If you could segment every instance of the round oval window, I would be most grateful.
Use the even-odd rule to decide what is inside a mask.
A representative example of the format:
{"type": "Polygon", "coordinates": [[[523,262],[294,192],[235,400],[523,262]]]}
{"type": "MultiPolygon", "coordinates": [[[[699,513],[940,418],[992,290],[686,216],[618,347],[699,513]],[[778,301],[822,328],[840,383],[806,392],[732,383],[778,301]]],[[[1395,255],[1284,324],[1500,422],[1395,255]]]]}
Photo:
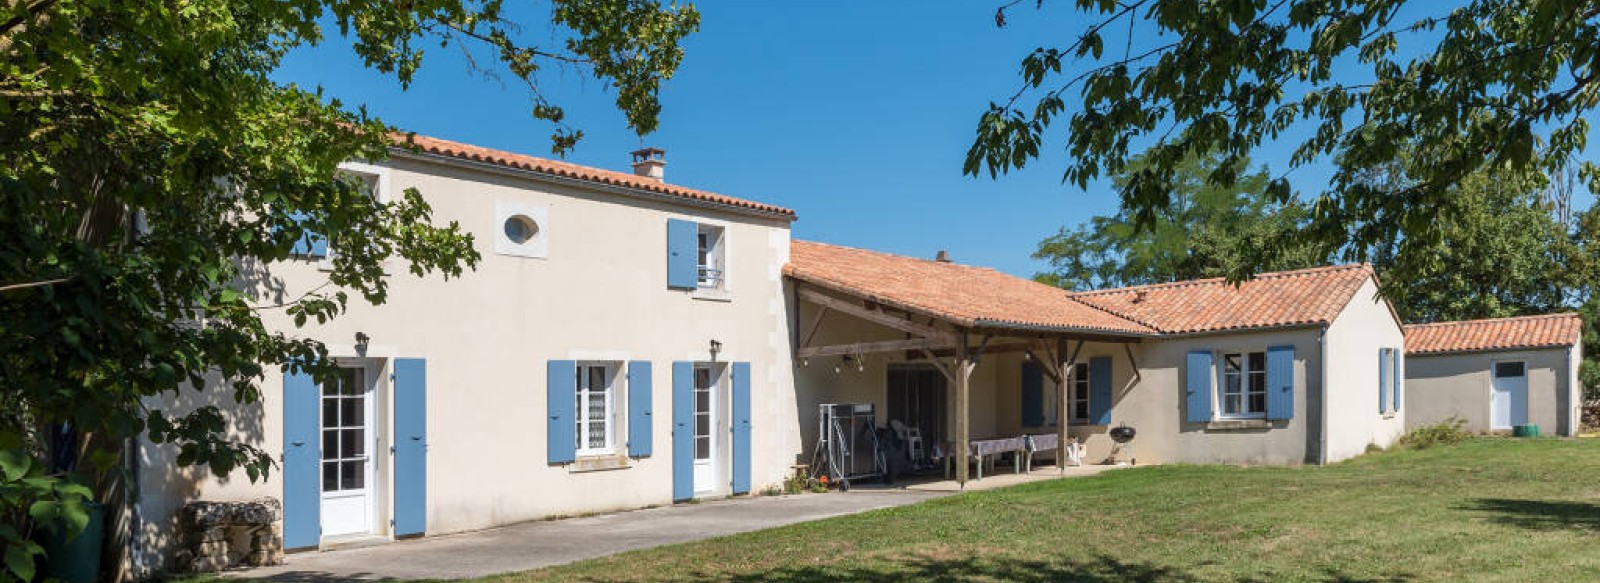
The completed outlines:
{"type": "Polygon", "coordinates": [[[514,244],[523,244],[535,237],[538,232],[538,224],[525,215],[514,215],[506,219],[503,226],[506,237],[514,244]]]}

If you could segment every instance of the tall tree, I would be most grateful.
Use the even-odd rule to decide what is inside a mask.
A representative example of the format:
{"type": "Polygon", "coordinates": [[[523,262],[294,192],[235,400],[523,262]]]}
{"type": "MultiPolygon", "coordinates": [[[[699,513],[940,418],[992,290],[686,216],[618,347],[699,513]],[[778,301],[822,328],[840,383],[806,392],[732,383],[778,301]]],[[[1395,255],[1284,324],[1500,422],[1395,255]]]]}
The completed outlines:
{"type": "MultiPolygon", "coordinates": [[[[1084,290],[1220,276],[1234,271],[1252,255],[1250,251],[1268,243],[1281,233],[1298,228],[1306,218],[1306,209],[1293,202],[1284,204],[1272,201],[1265,191],[1271,175],[1264,167],[1252,172],[1228,187],[1210,183],[1207,178],[1224,163],[1219,156],[1196,156],[1179,165],[1170,202],[1156,211],[1155,223],[1143,228],[1127,207],[1112,216],[1096,216],[1072,229],[1064,227],[1055,235],[1042,241],[1032,256],[1050,263],[1050,270],[1034,276],[1039,281],[1069,289],[1084,290]]],[[[1326,263],[1330,251],[1304,247],[1281,255],[1265,269],[1290,269],[1326,263]]],[[[1121,174],[1111,178],[1119,189],[1130,176],[1121,174]]],[[[1145,163],[1136,157],[1129,166],[1135,170],[1145,163]]]]}
{"type": "Polygon", "coordinates": [[[246,403],[255,402],[266,367],[288,367],[325,377],[330,369],[322,344],[263,326],[258,312],[284,309],[304,325],[338,317],[353,294],[371,304],[385,301],[384,261],[402,259],[413,275],[457,275],[477,262],[471,238],[454,224],[434,225],[421,194],[411,189],[387,204],[374,200],[359,181],[337,177],[337,164],[353,159],[380,160],[398,143],[394,129],[335,96],[270,80],[285,53],[324,41],[324,25],[347,36],[363,63],[409,86],[433,43],[465,49],[485,71],[520,81],[529,94],[533,117],[555,123],[552,150],[565,153],[581,136],[543,89],[542,74],[551,64],[585,71],[608,84],[630,127],[643,135],[656,128],[661,82],[672,76],[682,57],[681,40],[699,26],[696,10],[647,0],[553,0],[545,23],[512,20],[499,0],[360,0],[202,0],[135,2],[119,0],[0,0],[0,559],[0,581],[33,578],[33,526],[82,529],[86,497],[112,495],[121,440],[139,434],[180,448],[179,465],[202,465],[219,476],[241,468],[254,480],[271,470],[273,461],[254,445],[230,439],[225,414],[215,406],[174,413],[150,406],[187,388],[246,403]],[[326,289],[283,305],[261,305],[237,291],[235,284],[254,270],[290,260],[293,245],[314,233],[336,234],[338,249],[326,289]]]}
{"type": "MultiPolygon", "coordinates": [[[[963,170],[994,175],[1029,164],[1049,138],[1058,139],[1070,156],[1063,180],[1083,187],[1101,175],[1127,175],[1118,190],[1128,214],[1144,227],[1153,226],[1177,189],[1181,164],[1199,154],[1217,152],[1227,161],[1207,179],[1218,185],[1233,184],[1249,171],[1236,162],[1267,146],[1293,151],[1287,166],[1267,187],[1278,203],[1291,199],[1290,174],[1300,167],[1328,162],[1335,168],[1330,181],[1310,189],[1309,220],[1284,243],[1263,248],[1263,256],[1240,265],[1236,278],[1260,268],[1273,254],[1306,243],[1340,249],[1344,259],[1361,260],[1375,245],[1400,239],[1439,239],[1437,218],[1461,208],[1450,200],[1461,181],[1480,171],[1549,169],[1583,149],[1591,113],[1600,101],[1600,4],[1591,0],[1472,0],[1461,3],[1402,0],[1248,0],[1224,2],[1181,0],[1076,0],[1070,3],[1088,18],[1076,36],[1048,40],[1021,61],[1021,84],[982,113],[963,170]],[[1416,162],[1412,183],[1398,192],[1376,191],[1360,179],[1364,172],[1387,163],[1409,144],[1416,162]],[[1128,35],[1108,47],[1107,35],[1128,35]],[[1137,152],[1145,164],[1129,164],[1137,152]]],[[[1002,28],[1022,3],[1018,0],[1003,3],[994,20],[1002,28]]]]}

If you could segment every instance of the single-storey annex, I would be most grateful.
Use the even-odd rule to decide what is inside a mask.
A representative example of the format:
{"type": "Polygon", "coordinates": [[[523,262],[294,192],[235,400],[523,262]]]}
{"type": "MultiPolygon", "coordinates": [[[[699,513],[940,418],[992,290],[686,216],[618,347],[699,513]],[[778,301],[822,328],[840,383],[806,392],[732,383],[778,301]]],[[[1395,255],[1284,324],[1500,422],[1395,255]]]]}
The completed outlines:
{"type": "Polygon", "coordinates": [[[1507,431],[1524,424],[1539,425],[1542,432],[1568,436],[1576,435],[1581,415],[1581,387],[1577,377],[1581,354],[1582,321],[1576,313],[1411,325],[1406,327],[1408,429],[1444,421],[1452,417],[1464,420],[1466,429],[1479,432],[1507,431]]]}

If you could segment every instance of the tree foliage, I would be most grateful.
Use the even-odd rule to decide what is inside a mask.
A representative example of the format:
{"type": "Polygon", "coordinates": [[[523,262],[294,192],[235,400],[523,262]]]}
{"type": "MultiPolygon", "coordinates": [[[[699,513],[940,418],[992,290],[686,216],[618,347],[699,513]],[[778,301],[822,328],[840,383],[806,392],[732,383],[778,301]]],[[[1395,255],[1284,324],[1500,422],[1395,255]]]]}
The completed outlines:
{"type": "Polygon", "coordinates": [[[209,401],[257,402],[267,367],[330,373],[322,344],[262,326],[261,312],[284,309],[301,325],[322,323],[343,313],[351,297],[380,304],[386,296],[385,262],[392,258],[414,275],[457,276],[477,263],[472,237],[454,224],[434,225],[421,194],[411,189],[389,202],[376,201],[362,182],[337,173],[341,161],[384,159],[397,141],[394,129],[334,96],[269,80],[286,52],[324,41],[324,24],[349,37],[362,62],[408,86],[424,62],[425,46],[460,47],[485,74],[510,75],[527,86],[534,117],[556,123],[552,149],[564,153],[582,136],[543,91],[544,68],[555,64],[587,71],[611,86],[631,128],[643,134],[656,128],[659,84],[673,74],[683,54],[679,42],[699,25],[697,11],[646,0],[556,0],[540,34],[527,34],[497,0],[331,1],[319,0],[205,0],[134,2],[115,0],[0,0],[0,392],[0,579],[30,579],[33,526],[81,528],[82,499],[92,488],[103,498],[121,474],[117,456],[122,440],[139,434],[179,448],[179,465],[199,465],[220,476],[241,469],[256,480],[274,467],[264,450],[228,437],[228,418],[215,405],[174,413],[156,405],[192,388],[209,401]],[[337,248],[326,287],[280,305],[260,303],[237,289],[273,266],[294,260],[290,248],[306,233],[331,233],[337,248]]]}
{"type": "MultiPolygon", "coordinates": [[[[1268,182],[1267,193],[1280,204],[1291,199],[1290,175],[1297,168],[1330,160],[1335,168],[1329,183],[1311,188],[1305,227],[1259,250],[1259,256],[1240,264],[1236,279],[1270,262],[1272,255],[1309,245],[1338,249],[1343,259],[1362,260],[1377,245],[1403,239],[1436,243],[1442,236],[1437,219],[1461,207],[1450,200],[1456,187],[1476,172],[1550,170],[1582,150],[1600,88],[1600,4],[1589,0],[1474,0],[1460,4],[1401,0],[1246,0],[1222,2],[1175,0],[1075,0],[1072,5],[1093,17],[1077,36],[1035,50],[1022,60],[1020,88],[982,113],[963,170],[994,175],[1027,165],[1050,138],[1059,139],[1070,157],[1062,179],[1083,188],[1102,175],[1125,176],[1117,188],[1130,217],[1140,226],[1153,226],[1177,189],[1181,165],[1195,156],[1216,153],[1223,161],[1207,180],[1222,187],[1233,184],[1250,172],[1242,161],[1262,147],[1291,149],[1289,167],[1268,182]],[[1409,148],[1413,163],[1410,183],[1398,192],[1373,189],[1361,177],[1409,148]],[[1107,34],[1129,32],[1125,46],[1106,46],[1107,34]]],[[[1002,5],[995,22],[1003,27],[1018,1],[1002,5]]]]}
{"type": "MultiPolygon", "coordinates": [[[[1295,201],[1277,203],[1265,193],[1271,174],[1262,167],[1229,186],[1212,185],[1206,178],[1222,163],[1218,156],[1202,156],[1187,160],[1178,167],[1172,195],[1165,206],[1156,210],[1155,223],[1142,227],[1127,209],[1112,216],[1098,216],[1072,229],[1065,228],[1041,242],[1032,257],[1049,262],[1050,270],[1034,276],[1039,281],[1069,289],[1095,289],[1221,276],[1234,271],[1251,256],[1250,250],[1302,225],[1307,211],[1295,201]]],[[[1281,256],[1266,269],[1292,269],[1325,263],[1328,251],[1304,248],[1281,256]]],[[[1127,175],[1112,176],[1113,185],[1121,186],[1127,175]]],[[[1138,169],[1144,162],[1136,157],[1129,167],[1138,169]]]]}

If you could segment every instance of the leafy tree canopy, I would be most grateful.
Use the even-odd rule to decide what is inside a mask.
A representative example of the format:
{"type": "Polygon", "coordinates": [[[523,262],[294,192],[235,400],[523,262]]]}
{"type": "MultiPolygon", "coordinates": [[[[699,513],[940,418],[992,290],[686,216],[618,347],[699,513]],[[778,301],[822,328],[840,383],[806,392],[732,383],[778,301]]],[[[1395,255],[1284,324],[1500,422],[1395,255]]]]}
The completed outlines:
{"type": "Polygon", "coordinates": [[[219,476],[241,468],[254,480],[274,465],[263,450],[228,438],[226,418],[217,406],[172,413],[156,405],[190,387],[206,401],[256,402],[266,366],[329,373],[323,345],[262,326],[260,312],[285,309],[301,324],[325,321],[343,312],[352,293],[374,304],[385,299],[384,261],[394,258],[414,275],[458,275],[478,260],[471,237],[454,224],[434,225],[421,194],[412,190],[381,204],[357,180],[336,177],[341,161],[384,159],[395,142],[393,129],[336,96],[269,80],[287,51],[325,41],[325,25],[348,37],[363,63],[409,86],[425,61],[426,47],[462,48],[482,71],[519,80],[530,94],[531,116],[554,123],[553,151],[566,152],[582,135],[545,95],[543,77],[551,65],[585,71],[609,85],[631,128],[642,134],[656,128],[660,83],[673,75],[683,55],[679,42],[698,27],[697,11],[648,0],[553,0],[547,22],[516,22],[499,0],[201,0],[134,2],[122,0],[0,0],[0,518],[0,580],[32,578],[30,524],[82,528],[86,485],[104,497],[115,478],[120,440],[139,434],[180,448],[179,464],[204,466],[219,476]],[[263,305],[240,293],[235,285],[291,258],[294,242],[313,231],[338,238],[328,287],[283,305],[263,305]]]}
{"type": "MultiPolygon", "coordinates": [[[[1307,245],[1337,249],[1343,259],[1362,260],[1377,245],[1402,239],[1436,242],[1443,236],[1437,219],[1461,206],[1452,203],[1453,189],[1476,172],[1551,170],[1584,149],[1589,114],[1600,100],[1600,5],[1592,0],[1473,0],[1462,4],[1400,0],[1247,0],[1223,2],[1176,0],[1077,0],[1071,4],[1094,17],[1077,35],[1037,49],[1021,61],[1021,87],[983,112],[963,170],[996,175],[1029,164],[1049,139],[1058,139],[1070,157],[1062,179],[1083,188],[1101,175],[1121,175],[1118,193],[1136,225],[1152,227],[1178,187],[1184,161],[1213,152],[1222,159],[1207,181],[1225,187],[1248,177],[1247,157],[1264,146],[1292,150],[1287,169],[1268,181],[1266,193],[1279,204],[1291,200],[1290,174],[1299,167],[1327,161],[1335,166],[1330,181],[1307,192],[1309,216],[1302,229],[1261,248],[1232,275],[1237,279],[1272,262],[1273,256],[1307,245]],[[1365,173],[1390,162],[1408,147],[1413,161],[1409,184],[1397,191],[1379,190],[1362,180],[1365,173]],[[1106,36],[1127,31],[1127,42],[1107,47],[1106,36]]],[[[1002,5],[995,20],[1003,27],[1021,0],[1002,5]]]]}

